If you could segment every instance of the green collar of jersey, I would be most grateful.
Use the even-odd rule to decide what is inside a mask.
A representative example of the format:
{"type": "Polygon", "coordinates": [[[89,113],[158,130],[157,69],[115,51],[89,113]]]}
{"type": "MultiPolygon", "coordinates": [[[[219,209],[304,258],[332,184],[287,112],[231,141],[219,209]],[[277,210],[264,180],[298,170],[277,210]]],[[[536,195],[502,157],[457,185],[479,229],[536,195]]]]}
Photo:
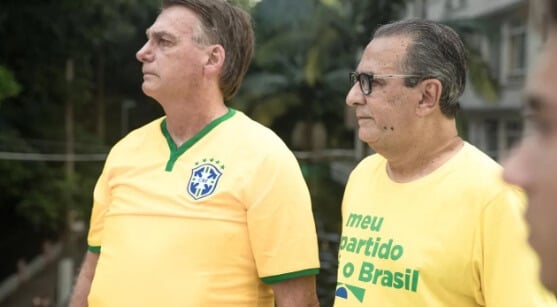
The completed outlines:
{"type": "Polygon", "coordinates": [[[161,123],[161,128],[162,132],[166,139],[169,146],[170,152],[170,158],[166,166],[166,171],[172,171],[174,165],[178,158],[185,152],[217,126],[224,121],[232,117],[236,113],[236,109],[229,108],[227,113],[216,119],[211,122],[206,126],[199,132],[179,147],[176,146],[169,133],[167,128],[166,117],[161,123]]]}

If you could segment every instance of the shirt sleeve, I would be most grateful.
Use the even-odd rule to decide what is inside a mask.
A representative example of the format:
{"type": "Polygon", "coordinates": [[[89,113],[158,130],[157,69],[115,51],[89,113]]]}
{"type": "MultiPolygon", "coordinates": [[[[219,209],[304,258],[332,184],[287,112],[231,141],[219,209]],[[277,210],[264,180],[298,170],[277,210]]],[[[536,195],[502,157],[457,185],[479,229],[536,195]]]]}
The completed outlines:
{"type": "Polygon", "coordinates": [[[248,187],[249,191],[247,215],[248,232],[259,276],[263,282],[271,284],[298,277],[316,275],[319,270],[318,243],[309,192],[296,159],[291,152],[286,147],[276,150],[271,150],[258,167],[257,171],[248,187]]]}
{"type": "Polygon", "coordinates": [[[479,293],[476,297],[480,304],[487,306],[556,306],[555,297],[543,287],[538,277],[539,269],[539,263],[536,255],[527,242],[527,226],[523,216],[525,205],[525,199],[522,194],[509,188],[498,194],[485,208],[482,217],[480,228],[477,233],[475,253],[476,263],[479,279],[479,293]]]}
{"type": "Polygon", "coordinates": [[[105,216],[108,209],[108,205],[110,202],[110,195],[107,180],[106,172],[103,172],[98,179],[94,189],[93,202],[93,206],[90,220],[90,224],[87,241],[88,241],[88,250],[92,252],[99,253],[102,245],[102,234],[104,226],[105,216]]]}

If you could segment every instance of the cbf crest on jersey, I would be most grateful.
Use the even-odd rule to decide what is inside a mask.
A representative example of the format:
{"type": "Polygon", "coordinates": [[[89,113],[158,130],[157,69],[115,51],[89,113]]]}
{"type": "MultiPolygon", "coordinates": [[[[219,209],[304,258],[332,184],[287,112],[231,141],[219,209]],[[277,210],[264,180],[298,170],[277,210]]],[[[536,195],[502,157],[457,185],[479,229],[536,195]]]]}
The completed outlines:
{"type": "Polygon", "coordinates": [[[196,200],[206,197],[214,193],[214,192],[217,187],[219,180],[222,175],[222,171],[225,167],[220,162],[213,159],[205,159],[200,163],[196,163],[196,167],[192,169],[190,177],[187,186],[187,193],[196,200]]]}

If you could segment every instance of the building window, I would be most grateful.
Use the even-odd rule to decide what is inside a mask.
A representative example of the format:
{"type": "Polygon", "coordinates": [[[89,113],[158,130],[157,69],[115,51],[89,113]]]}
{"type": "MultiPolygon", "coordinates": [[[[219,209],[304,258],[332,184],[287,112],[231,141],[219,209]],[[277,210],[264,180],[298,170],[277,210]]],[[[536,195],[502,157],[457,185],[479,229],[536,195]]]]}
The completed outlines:
{"type": "Polygon", "coordinates": [[[446,3],[447,7],[452,10],[457,9],[463,8],[465,6],[466,2],[466,0],[448,0],[446,3]]]}
{"type": "Polygon", "coordinates": [[[526,46],[527,40],[526,27],[524,23],[515,23],[510,25],[508,33],[508,75],[509,79],[517,77],[523,77],[525,73],[526,69],[526,46]]]}
{"type": "Polygon", "coordinates": [[[498,120],[494,119],[486,119],[484,123],[485,141],[485,153],[495,160],[499,159],[498,158],[498,154],[499,144],[498,140],[499,134],[499,124],[498,120]]]}
{"type": "Polygon", "coordinates": [[[485,153],[495,160],[498,160],[505,156],[510,148],[521,138],[522,132],[522,123],[520,119],[508,118],[500,118],[498,119],[493,118],[484,120],[484,149],[485,153]]]}
{"type": "Polygon", "coordinates": [[[508,120],[505,124],[505,145],[507,150],[509,149],[517,143],[520,139],[522,135],[522,122],[519,120],[508,120]]]}
{"type": "Polygon", "coordinates": [[[500,60],[501,56],[502,45],[501,40],[501,35],[491,36],[486,37],[487,51],[489,62],[490,73],[496,80],[501,81],[501,64],[502,64],[500,60]]]}

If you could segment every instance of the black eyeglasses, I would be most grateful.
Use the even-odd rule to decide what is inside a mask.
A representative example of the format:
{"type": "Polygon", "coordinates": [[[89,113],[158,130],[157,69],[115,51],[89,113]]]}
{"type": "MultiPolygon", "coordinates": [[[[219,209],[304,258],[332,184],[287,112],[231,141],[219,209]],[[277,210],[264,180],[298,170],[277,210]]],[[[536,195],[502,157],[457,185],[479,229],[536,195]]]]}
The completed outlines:
{"type": "Polygon", "coordinates": [[[372,91],[372,81],[377,79],[398,78],[402,78],[421,77],[420,75],[416,75],[394,74],[372,74],[364,73],[353,72],[349,73],[350,83],[352,87],[358,81],[361,90],[364,95],[369,95],[372,91]]]}

